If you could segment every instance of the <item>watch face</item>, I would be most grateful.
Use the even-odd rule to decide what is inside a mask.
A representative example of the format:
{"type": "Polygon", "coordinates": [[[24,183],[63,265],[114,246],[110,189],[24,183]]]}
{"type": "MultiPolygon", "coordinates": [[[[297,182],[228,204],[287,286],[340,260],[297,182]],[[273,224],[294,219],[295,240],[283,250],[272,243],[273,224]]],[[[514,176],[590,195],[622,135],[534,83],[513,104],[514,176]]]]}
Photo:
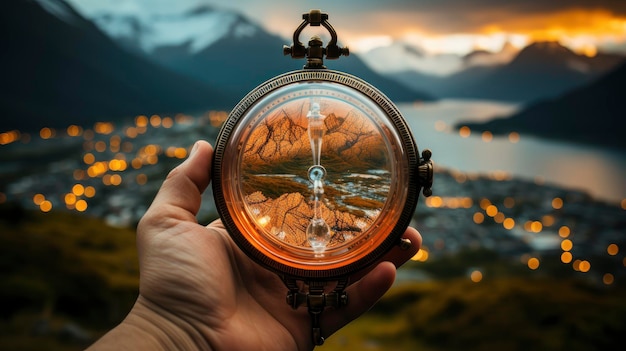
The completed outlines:
{"type": "Polygon", "coordinates": [[[286,74],[270,80],[250,93],[232,111],[217,140],[214,158],[213,188],[218,210],[227,229],[235,241],[249,256],[276,272],[300,278],[333,278],[347,275],[371,264],[396,244],[406,228],[414,210],[419,189],[415,174],[419,160],[416,146],[404,120],[390,101],[370,85],[352,76],[328,70],[304,70],[286,74]]]}

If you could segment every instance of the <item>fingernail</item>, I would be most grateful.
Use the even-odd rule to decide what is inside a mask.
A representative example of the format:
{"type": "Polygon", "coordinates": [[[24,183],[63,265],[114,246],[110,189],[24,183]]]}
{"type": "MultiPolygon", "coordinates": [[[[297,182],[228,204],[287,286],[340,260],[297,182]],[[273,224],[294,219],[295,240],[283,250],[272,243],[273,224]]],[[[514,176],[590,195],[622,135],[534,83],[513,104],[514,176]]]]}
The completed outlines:
{"type": "Polygon", "coordinates": [[[192,157],[195,153],[197,150],[199,146],[199,142],[195,142],[190,152],[189,158],[190,157],[192,157]]]}

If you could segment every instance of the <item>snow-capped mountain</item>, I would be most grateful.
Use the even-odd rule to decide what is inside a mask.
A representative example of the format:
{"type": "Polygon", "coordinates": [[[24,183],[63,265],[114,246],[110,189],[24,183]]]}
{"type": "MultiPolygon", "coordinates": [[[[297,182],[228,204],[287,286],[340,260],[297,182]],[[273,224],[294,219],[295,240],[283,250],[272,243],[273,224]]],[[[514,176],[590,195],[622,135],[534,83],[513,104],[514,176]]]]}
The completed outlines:
{"type": "Polygon", "coordinates": [[[88,25],[88,21],[87,21],[77,12],[69,5],[63,1],[51,0],[34,0],[39,6],[47,12],[60,20],[65,23],[78,27],[88,25]]]}
{"type": "Polygon", "coordinates": [[[441,55],[434,55],[426,53],[423,49],[401,41],[395,41],[391,45],[379,47],[370,50],[361,55],[368,66],[375,70],[386,74],[404,71],[414,71],[439,76],[443,76],[451,74],[460,70],[463,66],[463,61],[460,56],[451,54],[441,55]]]}
{"type": "Polygon", "coordinates": [[[411,71],[423,74],[440,77],[448,76],[469,68],[476,66],[497,66],[506,64],[513,60],[519,51],[516,47],[507,42],[499,52],[491,52],[482,50],[472,52],[464,56],[453,54],[430,54],[421,48],[412,44],[401,41],[395,41],[391,45],[375,48],[368,51],[362,56],[367,65],[379,72],[386,74],[395,74],[401,72],[411,71]]]}
{"type": "Polygon", "coordinates": [[[500,51],[496,52],[492,52],[481,50],[474,51],[468,54],[463,57],[463,63],[466,68],[476,66],[494,66],[507,64],[513,60],[516,57],[520,50],[513,46],[510,42],[506,42],[500,51]]]}
{"type": "Polygon", "coordinates": [[[234,11],[218,10],[206,4],[196,8],[178,13],[154,13],[120,14],[102,13],[93,18],[94,23],[111,37],[125,44],[127,48],[138,49],[151,55],[157,48],[172,47],[179,47],[184,48],[184,54],[194,54],[213,44],[223,37],[232,33],[236,37],[251,37],[261,29],[257,26],[248,21],[243,21],[241,16],[234,11]]]}
{"type": "MultiPolygon", "coordinates": [[[[236,12],[203,5],[199,7],[179,11],[161,12],[110,12],[97,14],[93,20],[103,31],[123,46],[136,52],[140,52],[148,58],[167,67],[241,97],[264,81],[284,72],[302,68],[304,61],[285,57],[282,51],[283,45],[289,45],[291,40],[267,32],[264,28],[236,12]]],[[[411,89],[391,79],[384,77],[365,65],[356,54],[336,60],[326,62],[329,68],[336,69],[359,76],[379,88],[393,100],[400,101],[431,100],[431,96],[411,89]]]]}

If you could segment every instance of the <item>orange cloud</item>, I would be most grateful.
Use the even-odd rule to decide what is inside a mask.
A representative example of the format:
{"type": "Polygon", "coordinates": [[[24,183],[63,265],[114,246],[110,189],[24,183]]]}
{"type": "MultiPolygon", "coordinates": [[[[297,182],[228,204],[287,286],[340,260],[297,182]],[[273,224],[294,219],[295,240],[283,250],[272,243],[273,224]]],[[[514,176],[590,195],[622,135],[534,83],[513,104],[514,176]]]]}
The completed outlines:
{"type": "Polygon", "coordinates": [[[572,9],[553,13],[520,15],[516,17],[509,17],[504,20],[492,22],[481,27],[479,31],[484,34],[507,33],[514,33],[527,36],[530,41],[558,41],[581,53],[591,56],[595,55],[598,45],[608,41],[617,42],[626,42],[626,17],[617,16],[607,10],[590,10],[572,9]]]}

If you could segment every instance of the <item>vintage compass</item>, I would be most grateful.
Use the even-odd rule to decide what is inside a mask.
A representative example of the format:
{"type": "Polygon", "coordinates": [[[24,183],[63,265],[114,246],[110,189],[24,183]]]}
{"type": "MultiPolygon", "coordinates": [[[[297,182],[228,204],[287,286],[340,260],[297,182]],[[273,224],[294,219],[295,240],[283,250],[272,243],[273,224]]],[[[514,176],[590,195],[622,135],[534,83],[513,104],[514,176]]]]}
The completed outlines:
{"type": "Polygon", "coordinates": [[[304,69],[282,74],[262,84],[249,93],[234,107],[217,138],[213,162],[213,191],[218,211],[227,230],[238,246],[251,258],[280,276],[288,287],[287,301],[292,307],[307,306],[312,319],[313,340],[315,344],[323,343],[318,317],[327,306],[340,307],[348,302],[345,290],[349,276],[374,264],[395,245],[408,246],[401,238],[413,215],[421,188],[425,197],[431,194],[433,171],[430,150],[425,150],[420,154],[407,124],[394,104],[372,85],[352,75],[327,69],[322,61],[349,55],[348,48],[339,48],[335,31],[328,21],[328,16],[316,9],[302,15],[303,21],[293,34],[293,45],[284,47],[284,53],[294,58],[306,58],[304,69]],[[312,37],[307,48],[299,40],[300,33],[308,25],[325,27],[332,37],[326,48],[319,37],[312,37]]]}

